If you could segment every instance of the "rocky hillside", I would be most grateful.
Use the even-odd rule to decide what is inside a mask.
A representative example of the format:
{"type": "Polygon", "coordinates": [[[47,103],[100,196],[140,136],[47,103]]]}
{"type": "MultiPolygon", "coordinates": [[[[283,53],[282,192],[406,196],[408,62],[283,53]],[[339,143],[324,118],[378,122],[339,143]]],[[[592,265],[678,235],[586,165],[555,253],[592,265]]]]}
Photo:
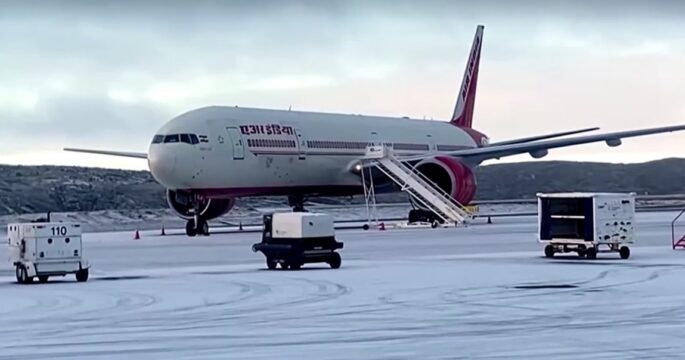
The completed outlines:
{"type": "MultiPolygon", "coordinates": [[[[14,166],[0,165],[0,215],[45,212],[49,210],[55,212],[136,209],[158,209],[166,206],[163,188],[155,182],[148,172],[92,168],[53,166],[14,166]]],[[[537,192],[564,191],[634,191],[640,194],[685,194],[685,159],[665,159],[641,164],[616,164],[569,162],[536,162],[501,164],[480,167],[477,172],[478,180],[477,199],[502,199],[534,197],[537,192]]],[[[360,199],[337,199],[317,199],[317,203],[340,204],[364,201],[360,199]]],[[[238,204],[248,205],[267,202],[284,202],[284,199],[261,199],[245,199],[238,204]]],[[[383,196],[379,201],[406,201],[406,196],[401,194],[383,196]]]]}

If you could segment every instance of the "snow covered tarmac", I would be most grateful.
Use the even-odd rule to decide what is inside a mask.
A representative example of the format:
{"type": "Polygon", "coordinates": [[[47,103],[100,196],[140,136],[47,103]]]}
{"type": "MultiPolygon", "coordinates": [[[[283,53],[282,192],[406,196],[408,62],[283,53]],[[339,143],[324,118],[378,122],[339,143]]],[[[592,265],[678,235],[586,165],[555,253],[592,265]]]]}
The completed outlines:
{"type": "Polygon", "coordinates": [[[465,229],[438,229],[375,231],[348,230],[337,233],[344,243],[342,268],[336,271],[318,264],[306,265],[302,271],[266,271],[263,255],[252,253],[249,246],[258,240],[259,234],[225,234],[202,238],[144,236],[134,242],[130,232],[86,235],[84,249],[93,266],[91,281],[77,285],[71,277],[25,287],[13,284],[13,270],[7,262],[0,273],[0,359],[49,359],[70,358],[101,359],[264,359],[339,359],[500,358],[551,359],[582,358],[618,359],[637,358],[681,358],[685,352],[682,336],[685,332],[685,253],[670,250],[670,222],[674,213],[642,213],[637,215],[639,239],[628,261],[619,260],[617,254],[600,254],[596,261],[578,260],[572,256],[551,260],[542,257],[542,247],[535,242],[536,218],[496,219],[493,225],[474,225],[465,229]]]}

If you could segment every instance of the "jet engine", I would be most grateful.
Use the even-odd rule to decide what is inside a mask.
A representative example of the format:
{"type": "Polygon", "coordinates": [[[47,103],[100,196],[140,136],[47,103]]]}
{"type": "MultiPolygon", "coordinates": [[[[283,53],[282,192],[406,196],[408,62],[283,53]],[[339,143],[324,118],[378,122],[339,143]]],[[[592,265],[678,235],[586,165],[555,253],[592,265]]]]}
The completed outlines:
{"type": "MultiPolygon", "coordinates": [[[[185,191],[167,190],[166,194],[166,198],[170,208],[180,217],[186,220],[193,219],[193,201],[195,201],[191,193],[185,191]]],[[[210,220],[221,216],[227,213],[235,204],[235,199],[206,199],[201,202],[199,208],[201,217],[206,220],[210,220]]]]}
{"type": "MultiPolygon", "coordinates": [[[[457,159],[445,156],[438,156],[427,159],[421,161],[414,166],[414,170],[421,173],[441,189],[462,205],[467,205],[473,200],[476,190],[476,181],[475,176],[471,168],[457,159]]],[[[423,208],[423,207],[412,199],[416,207],[423,208]]]]}

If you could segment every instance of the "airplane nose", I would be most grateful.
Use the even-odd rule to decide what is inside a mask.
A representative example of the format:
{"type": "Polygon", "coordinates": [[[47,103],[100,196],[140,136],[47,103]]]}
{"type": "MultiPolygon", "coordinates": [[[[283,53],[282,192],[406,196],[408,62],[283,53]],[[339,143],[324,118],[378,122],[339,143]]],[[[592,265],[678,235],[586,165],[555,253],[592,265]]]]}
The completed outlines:
{"type": "Polygon", "coordinates": [[[171,151],[166,151],[163,149],[157,148],[159,149],[150,149],[148,156],[149,169],[155,179],[160,183],[170,188],[174,186],[176,163],[176,155],[171,151]]]}

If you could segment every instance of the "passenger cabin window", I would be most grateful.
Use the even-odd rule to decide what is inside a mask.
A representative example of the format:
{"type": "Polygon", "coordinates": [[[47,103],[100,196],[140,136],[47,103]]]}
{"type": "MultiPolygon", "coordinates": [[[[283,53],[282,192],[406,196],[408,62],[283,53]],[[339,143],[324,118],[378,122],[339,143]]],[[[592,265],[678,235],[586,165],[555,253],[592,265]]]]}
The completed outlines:
{"type": "Polygon", "coordinates": [[[152,143],[154,144],[158,144],[163,142],[164,138],[164,136],[162,135],[155,135],[153,138],[152,143]]]}
{"type": "Polygon", "coordinates": [[[167,135],[164,140],[164,143],[178,143],[179,141],[179,135],[177,134],[173,134],[175,135],[167,135]]]}

